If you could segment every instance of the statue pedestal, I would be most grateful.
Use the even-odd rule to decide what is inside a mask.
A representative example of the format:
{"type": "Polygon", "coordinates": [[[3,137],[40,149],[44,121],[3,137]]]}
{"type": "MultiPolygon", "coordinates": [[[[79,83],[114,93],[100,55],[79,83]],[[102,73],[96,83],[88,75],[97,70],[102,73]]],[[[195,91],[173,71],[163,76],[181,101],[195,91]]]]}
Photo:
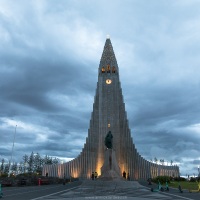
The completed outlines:
{"type": "Polygon", "coordinates": [[[115,151],[112,149],[106,149],[104,157],[104,163],[102,167],[101,168],[101,174],[100,178],[105,179],[122,179],[121,172],[121,171],[116,160],[115,151]]]}

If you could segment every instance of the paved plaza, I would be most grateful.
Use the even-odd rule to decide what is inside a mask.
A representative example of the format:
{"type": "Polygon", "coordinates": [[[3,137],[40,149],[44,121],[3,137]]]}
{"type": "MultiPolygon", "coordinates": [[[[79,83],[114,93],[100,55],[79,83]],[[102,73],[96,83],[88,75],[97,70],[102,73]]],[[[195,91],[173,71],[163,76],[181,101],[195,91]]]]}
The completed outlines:
{"type": "Polygon", "coordinates": [[[120,200],[124,199],[128,200],[130,199],[137,200],[135,199],[142,200],[157,200],[161,199],[170,200],[174,199],[178,200],[185,199],[190,200],[194,199],[198,199],[198,197],[196,198],[192,198],[181,196],[179,194],[177,190],[175,194],[164,192],[151,192],[149,187],[144,186],[140,185],[137,181],[105,181],[97,180],[95,181],[89,180],[85,181],[83,181],[81,185],[65,190],[37,198],[31,200],[48,200],[46,199],[53,200],[69,199],[72,200],[105,200],[109,199],[112,200],[116,199],[115,200],[119,199],[120,200]]]}

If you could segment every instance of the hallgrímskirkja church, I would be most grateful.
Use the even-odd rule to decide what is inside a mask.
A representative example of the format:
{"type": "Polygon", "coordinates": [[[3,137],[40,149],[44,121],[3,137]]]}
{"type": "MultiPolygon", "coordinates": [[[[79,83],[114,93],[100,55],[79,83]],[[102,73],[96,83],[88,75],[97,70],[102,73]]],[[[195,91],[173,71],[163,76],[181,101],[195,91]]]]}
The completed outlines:
{"type": "Polygon", "coordinates": [[[117,62],[110,39],[107,37],[105,44],[99,66],[98,71],[98,80],[95,98],[94,97],[93,111],[91,115],[90,125],[87,138],[81,153],[74,159],[66,163],[51,165],[45,165],[43,168],[43,176],[48,172],[48,176],[61,178],[65,176],[67,177],[82,178],[91,178],[92,172],[97,172],[100,177],[111,176],[107,178],[114,178],[118,176],[122,176],[123,172],[129,173],[130,179],[134,180],[151,178],[164,175],[175,177],[179,176],[179,166],[166,166],[153,163],[146,160],[139,154],[133,142],[125,108],[125,104],[123,99],[122,90],[119,78],[119,70],[117,62]],[[105,137],[110,130],[113,136],[112,141],[112,150],[109,151],[105,145],[105,137]],[[106,174],[106,170],[112,172],[106,174]],[[110,159],[109,161],[105,159],[110,159]]]}

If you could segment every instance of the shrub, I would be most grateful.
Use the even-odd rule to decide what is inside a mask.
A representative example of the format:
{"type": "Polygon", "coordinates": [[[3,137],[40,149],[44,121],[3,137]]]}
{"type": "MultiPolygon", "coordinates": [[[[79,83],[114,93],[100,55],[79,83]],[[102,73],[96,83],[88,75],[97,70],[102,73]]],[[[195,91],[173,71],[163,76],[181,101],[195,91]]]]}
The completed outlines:
{"type": "Polygon", "coordinates": [[[182,177],[176,177],[175,176],[174,181],[186,181],[186,178],[182,177]]]}
{"type": "Polygon", "coordinates": [[[156,178],[152,179],[153,182],[158,183],[158,181],[162,184],[166,183],[166,180],[169,184],[170,182],[170,177],[168,176],[157,176],[156,178]]]}
{"type": "Polygon", "coordinates": [[[190,182],[196,182],[196,178],[192,177],[190,178],[190,182]]]}
{"type": "Polygon", "coordinates": [[[4,178],[8,177],[8,174],[6,173],[4,173],[0,175],[2,176],[0,177],[4,178]]]}

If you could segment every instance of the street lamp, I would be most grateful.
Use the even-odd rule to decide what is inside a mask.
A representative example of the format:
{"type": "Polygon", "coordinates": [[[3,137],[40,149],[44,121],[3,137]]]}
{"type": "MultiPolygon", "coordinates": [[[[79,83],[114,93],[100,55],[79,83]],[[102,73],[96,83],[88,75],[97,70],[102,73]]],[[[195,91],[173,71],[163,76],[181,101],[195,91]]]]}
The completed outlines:
{"type": "Polygon", "coordinates": [[[200,177],[200,168],[198,164],[198,177],[200,177]]]}
{"type": "Polygon", "coordinates": [[[14,147],[15,140],[16,132],[17,125],[16,124],[15,129],[13,141],[13,144],[12,149],[10,163],[9,165],[9,169],[8,178],[10,175],[11,168],[10,170],[11,167],[11,164],[13,155],[14,147]]]}

